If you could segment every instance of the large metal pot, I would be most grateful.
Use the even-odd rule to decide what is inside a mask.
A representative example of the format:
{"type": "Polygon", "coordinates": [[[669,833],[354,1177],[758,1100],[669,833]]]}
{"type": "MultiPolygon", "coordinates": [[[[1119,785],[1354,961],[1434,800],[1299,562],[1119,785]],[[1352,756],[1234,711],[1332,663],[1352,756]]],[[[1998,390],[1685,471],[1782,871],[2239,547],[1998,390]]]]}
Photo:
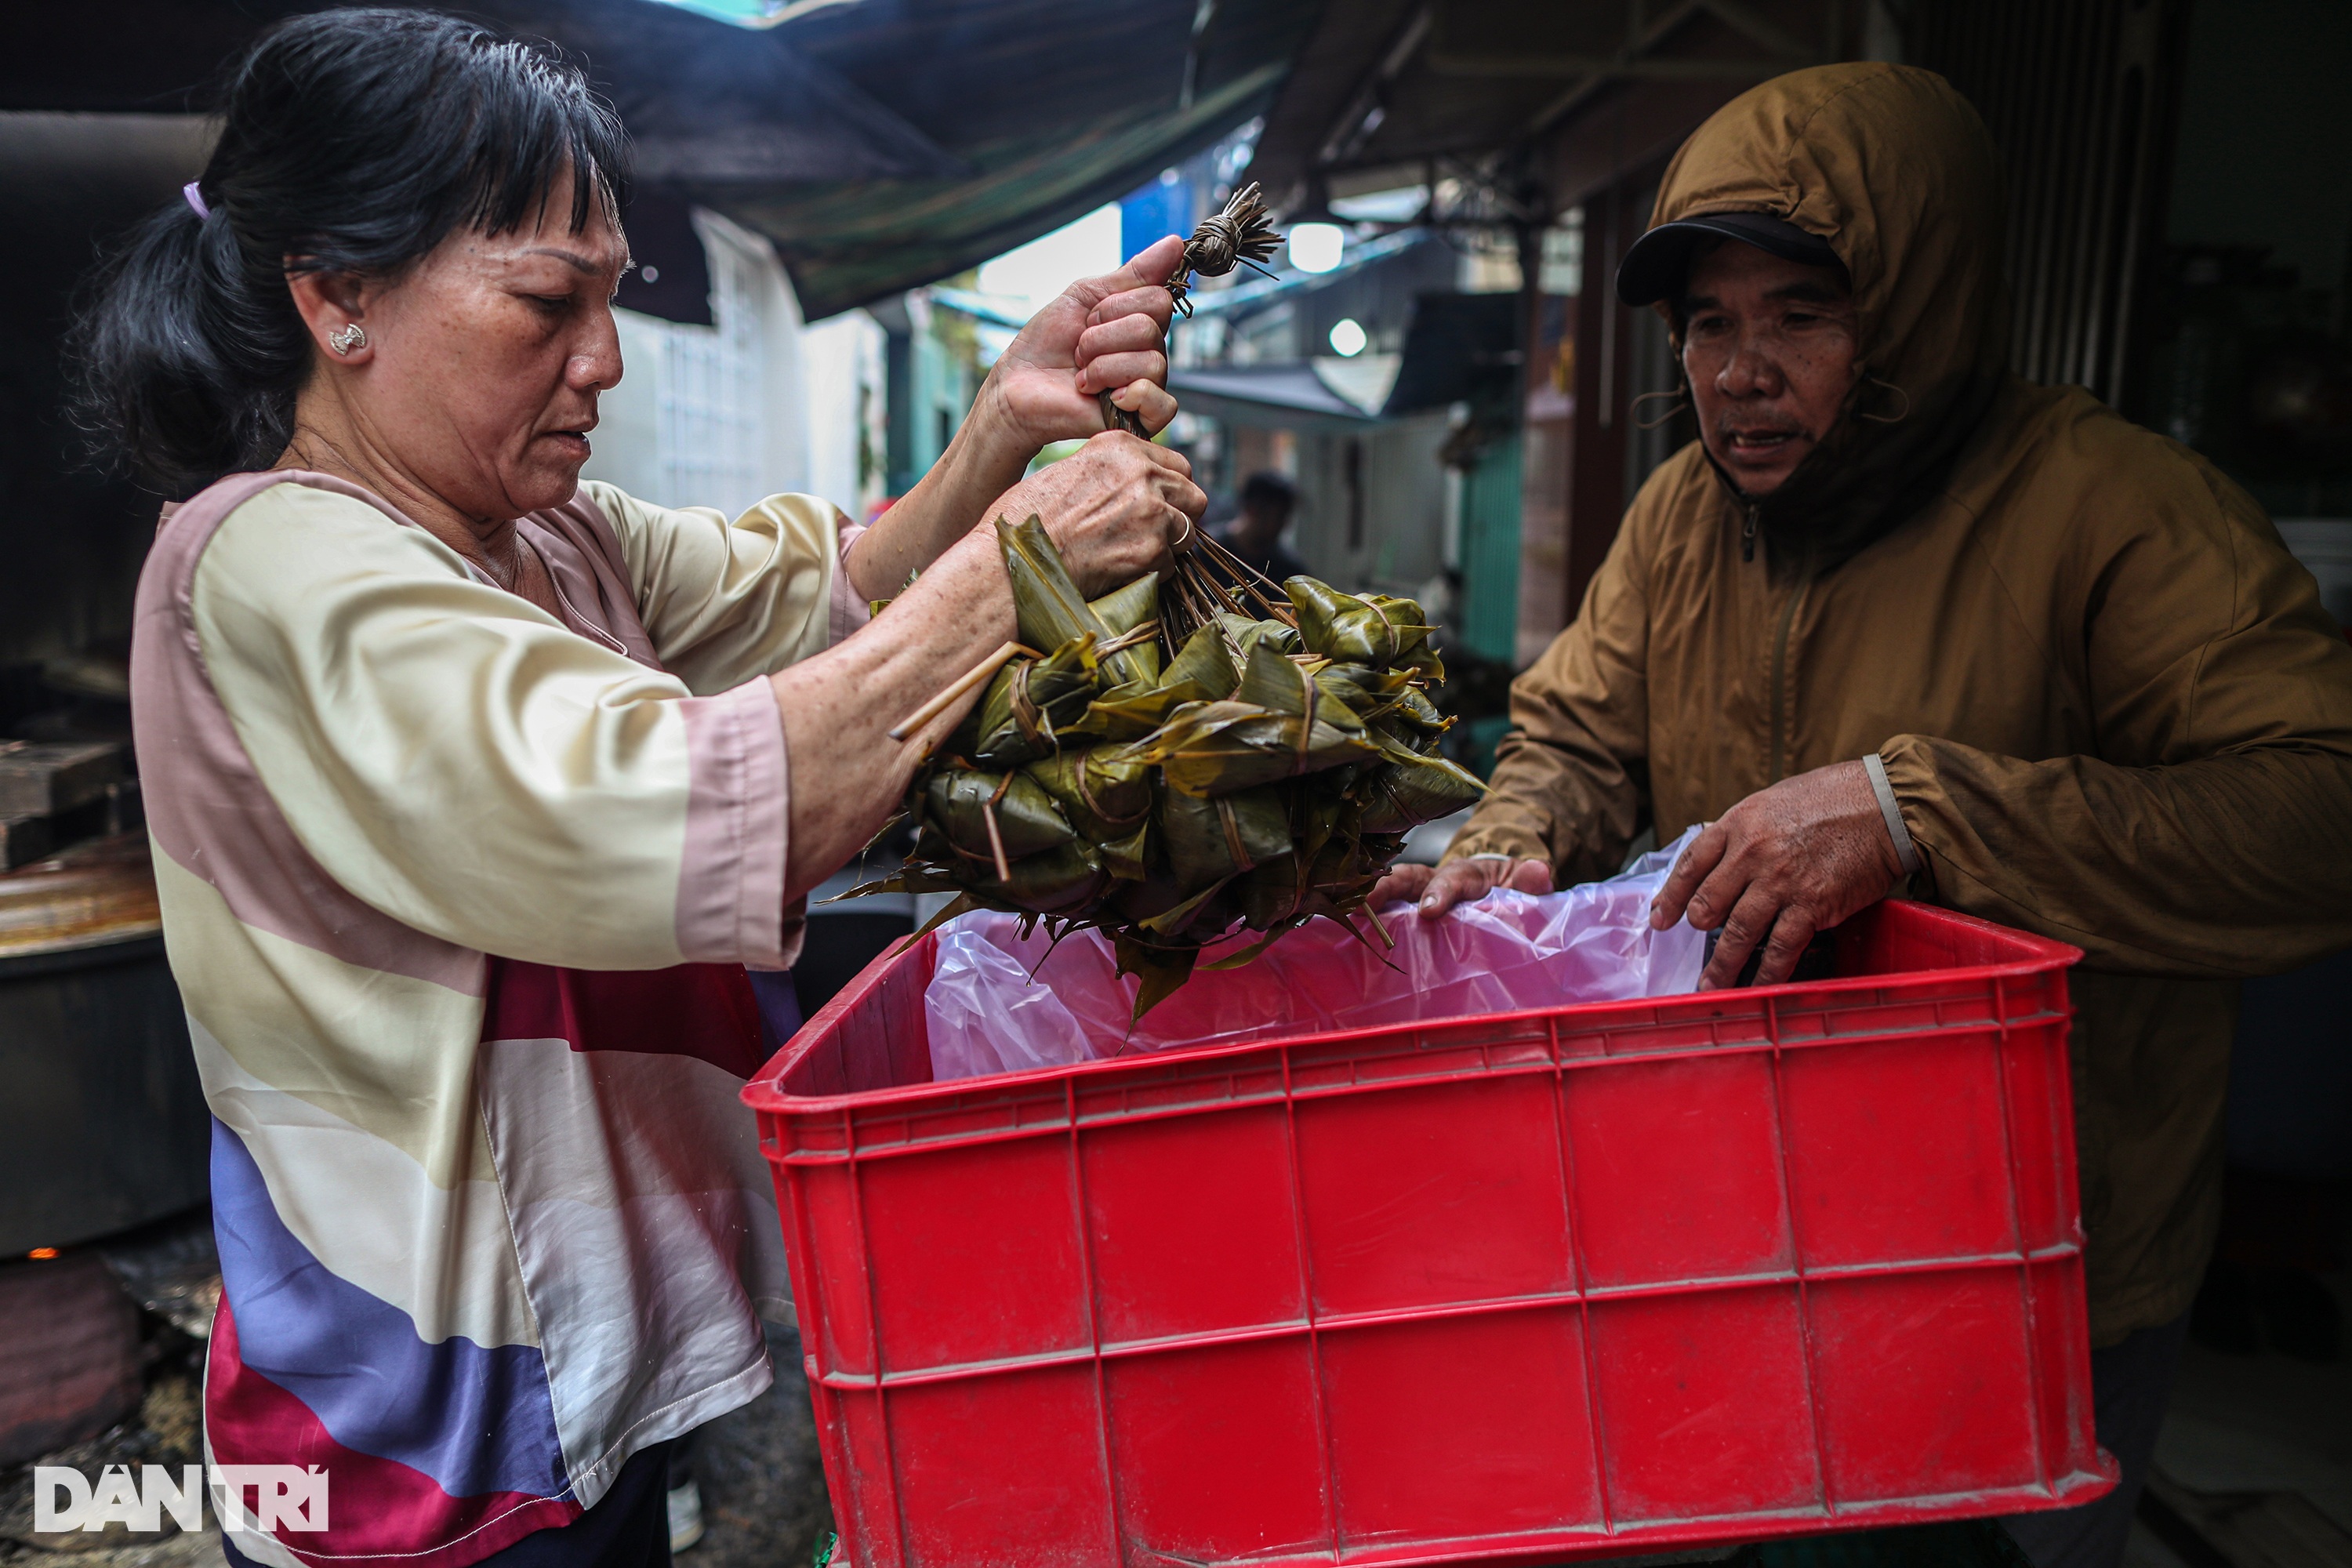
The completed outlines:
{"type": "Polygon", "coordinates": [[[205,1200],[209,1121],[191,1052],[182,1004],[165,961],[146,835],[133,832],[97,842],[0,877],[0,1258],[102,1237],[181,1211],[205,1200]]]}

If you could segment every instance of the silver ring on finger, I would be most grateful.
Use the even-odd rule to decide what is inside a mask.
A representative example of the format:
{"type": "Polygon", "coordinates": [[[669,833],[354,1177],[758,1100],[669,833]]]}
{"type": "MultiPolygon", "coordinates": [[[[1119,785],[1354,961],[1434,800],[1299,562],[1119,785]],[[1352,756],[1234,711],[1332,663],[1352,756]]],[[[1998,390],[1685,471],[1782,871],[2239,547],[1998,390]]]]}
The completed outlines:
{"type": "Polygon", "coordinates": [[[1184,520],[1185,524],[1184,531],[1171,545],[1171,553],[1181,553],[1192,540],[1195,524],[1188,515],[1184,520]]]}

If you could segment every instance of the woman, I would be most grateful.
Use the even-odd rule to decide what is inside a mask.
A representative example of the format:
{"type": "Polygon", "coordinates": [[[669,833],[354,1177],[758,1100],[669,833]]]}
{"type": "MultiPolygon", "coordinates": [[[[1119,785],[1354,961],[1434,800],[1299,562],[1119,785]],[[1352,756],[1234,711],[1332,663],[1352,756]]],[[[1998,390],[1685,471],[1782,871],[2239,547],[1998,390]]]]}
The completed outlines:
{"type": "Polygon", "coordinates": [[[1089,593],[1164,563],[1203,505],[1181,457],[1117,434],[1023,479],[1043,442],[1101,431],[1098,390],[1160,427],[1172,413],[1158,349],[1172,239],[1123,272],[1074,286],[1003,356],[940,467],[869,531],[809,497],[774,496],[740,518],[656,507],[579,479],[600,394],[622,374],[609,301],[625,264],[621,130],[560,58],[426,13],[341,12],[294,19],[262,38],[234,75],[217,151],[183,203],[150,220],[113,268],[83,334],[90,407],[134,460],[186,500],[163,523],[140,584],[133,656],[135,716],[168,942],[215,1120],[213,1184],[225,1289],[206,1373],[207,1443],[215,1464],[320,1466],[326,1529],[237,1488],[262,1530],[231,1537],[232,1562],[665,1562],[663,1443],[759,1394],[771,1381],[757,1313],[788,1309],[775,1209],[738,1089],[761,1054],[744,966],[788,967],[798,944],[797,900],[868,840],[961,707],[902,745],[885,731],[1013,634],[1014,615],[987,518],[1039,513],[1089,593]]]}

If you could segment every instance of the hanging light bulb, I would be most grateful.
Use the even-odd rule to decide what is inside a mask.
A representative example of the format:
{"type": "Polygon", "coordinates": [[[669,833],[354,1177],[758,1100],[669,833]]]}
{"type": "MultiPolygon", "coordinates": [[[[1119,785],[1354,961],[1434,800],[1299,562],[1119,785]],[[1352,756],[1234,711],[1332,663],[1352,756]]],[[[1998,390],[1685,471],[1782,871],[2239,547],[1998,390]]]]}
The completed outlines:
{"type": "Polygon", "coordinates": [[[1293,267],[1301,272],[1315,274],[1328,272],[1339,266],[1345,247],[1345,231],[1335,223],[1307,222],[1295,225],[1288,234],[1289,258],[1293,267]]]}
{"type": "Polygon", "coordinates": [[[1329,344],[1333,351],[1341,357],[1352,357],[1361,353],[1367,346],[1369,340],[1365,329],[1352,318],[1343,318],[1331,328],[1328,336],[1329,344]]]}

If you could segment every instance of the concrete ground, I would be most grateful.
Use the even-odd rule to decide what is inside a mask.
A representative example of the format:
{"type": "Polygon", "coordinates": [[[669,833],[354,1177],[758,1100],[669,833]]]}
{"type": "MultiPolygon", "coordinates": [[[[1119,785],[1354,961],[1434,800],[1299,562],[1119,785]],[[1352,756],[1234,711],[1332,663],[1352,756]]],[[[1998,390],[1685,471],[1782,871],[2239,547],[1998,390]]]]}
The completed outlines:
{"type": "Polygon", "coordinates": [[[762,1398],[699,1429],[693,1464],[703,1493],[706,1535],[678,1560],[682,1568],[808,1568],[817,1543],[833,1527],[797,1331],[770,1328],[770,1351],[776,1384],[762,1398]]]}
{"type": "MultiPolygon", "coordinates": [[[[2298,1361],[2268,1350],[2258,1355],[2224,1355],[2192,1342],[2188,1346],[2158,1448],[2158,1489],[2221,1558],[2218,1563],[2191,1542],[2169,1544],[2144,1520],[2136,1525],[2125,1568],[2352,1568],[2352,1356],[2329,1364],[2298,1361]]],[[[2326,1278],[2352,1322],[2352,1269],[2326,1278]]]]}
{"type": "MultiPolygon", "coordinates": [[[[683,1568],[805,1568],[833,1524],[796,1331],[771,1327],[770,1352],[777,1380],[767,1395],[701,1428],[694,1461],[704,1495],[706,1534],[679,1562],[683,1568]]],[[[220,1568],[223,1541],[207,1507],[205,1530],[133,1538],[117,1526],[102,1532],[37,1535],[32,1530],[31,1479],[28,1468],[0,1469],[0,1568],[220,1568]]],[[[191,1344],[156,1370],[140,1415],[97,1439],[45,1459],[89,1468],[107,1463],[184,1465],[199,1458],[196,1373],[201,1352],[191,1344]]]]}
{"type": "MultiPolygon", "coordinates": [[[[118,1525],[100,1532],[42,1533],[35,1531],[30,1467],[0,1468],[0,1565],[11,1568],[215,1568],[223,1562],[218,1531],[210,1528],[211,1510],[205,1510],[205,1531],[135,1537],[118,1525]]],[[[150,1341],[147,1392],[139,1412],[95,1439],[43,1458],[42,1463],[72,1465],[94,1476],[104,1464],[159,1464],[174,1469],[201,1460],[200,1412],[201,1343],[162,1330],[150,1341]]]]}

